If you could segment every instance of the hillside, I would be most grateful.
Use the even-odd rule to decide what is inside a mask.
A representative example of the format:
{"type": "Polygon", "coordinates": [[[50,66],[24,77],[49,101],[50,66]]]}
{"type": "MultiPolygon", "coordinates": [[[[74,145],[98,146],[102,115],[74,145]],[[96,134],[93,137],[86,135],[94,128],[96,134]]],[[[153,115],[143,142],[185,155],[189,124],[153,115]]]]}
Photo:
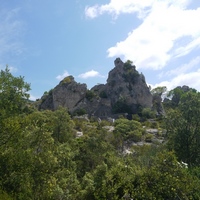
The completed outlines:
{"type": "MultiPolygon", "coordinates": [[[[144,107],[139,115],[133,113],[133,119],[129,120],[122,116],[112,121],[70,115],[66,107],[76,105],[80,102],[67,102],[66,106],[42,110],[36,109],[33,102],[28,101],[30,85],[26,83],[22,77],[13,77],[8,68],[0,73],[0,176],[0,199],[13,200],[38,200],[45,199],[55,200],[59,199],[66,200],[96,200],[103,199],[116,200],[125,199],[129,200],[134,199],[200,199],[200,147],[199,143],[200,133],[199,117],[200,113],[200,93],[193,89],[186,86],[178,87],[169,92],[169,99],[165,99],[164,104],[166,111],[166,115],[162,117],[157,117],[142,99],[144,107]]],[[[123,81],[121,95],[132,94],[139,81],[144,83],[144,78],[136,72],[133,66],[129,63],[123,63],[118,59],[115,67],[109,74],[107,84],[95,87],[88,91],[84,84],[77,84],[72,77],[67,77],[47,95],[45,99],[49,98],[49,102],[53,102],[52,94],[56,95],[69,90],[69,95],[75,98],[82,97],[85,102],[93,103],[104,100],[109,101],[114,104],[119,101],[118,95],[113,92],[118,88],[117,84],[110,84],[114,80],[123,81]],[[126,75],[126,64],[131,71],[131,80],[134,75],[136,81],[131,85],[132,89],[125,90],[127,82],[122,77],[126,75]],[[76,85],[81,89],[77,92],[76,85]],[[82,92],[85,87],[86,93],[82,92]],[[113,76],[114,71],[118,73],[113,76]],[[63,86],[63,90],[58,89],[63,86]]],[[[159,107],[160,96],[165,89],[161,87],[153,90],[153,107],[159,107]]],[[[134,105],[133,99],[130,104],[127,96],[127,105],[134,105]]]]}

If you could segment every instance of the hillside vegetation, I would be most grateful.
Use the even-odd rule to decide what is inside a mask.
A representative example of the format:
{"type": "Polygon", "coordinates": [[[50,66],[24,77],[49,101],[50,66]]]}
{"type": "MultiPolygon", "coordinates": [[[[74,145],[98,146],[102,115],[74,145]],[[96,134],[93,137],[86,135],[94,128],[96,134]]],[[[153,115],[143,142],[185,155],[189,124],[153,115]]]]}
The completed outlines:
{"type": "MultiPolygon", "coordinates": [[[[24,77],[14,77],[7,68],[0,71],[0,199],[7,200],[99,200],[138,199],[161,200],[165,199],[176,200],[200,199],[200,93],[193,89],[184,90],[180,86],[169,92],[168,99],[164,100],[165,115],[159,115],[150,108],[145,108],[132,115],[132,119],[128,120],[123,116],[111,121],[98,119],[94,117],[80,116],[72,116],[65,107],[59,107],[55,110],[38,110],[34,103],[28,100],[29,96],[30,85],[24,81],[24,77]]],[[[159,95],[163,92],[163,88],[159,88],[152,93],[159,95]]]]}

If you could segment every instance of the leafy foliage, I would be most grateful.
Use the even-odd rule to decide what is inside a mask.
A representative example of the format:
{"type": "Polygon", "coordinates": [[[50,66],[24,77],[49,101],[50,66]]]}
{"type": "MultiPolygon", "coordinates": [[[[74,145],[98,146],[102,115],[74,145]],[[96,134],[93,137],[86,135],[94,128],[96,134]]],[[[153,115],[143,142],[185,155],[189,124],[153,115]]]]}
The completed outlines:
{"type": "Polygon", "coordinates": [[[8,66],[6,66],[6,69],[0,71],[0,110],[1,112],[0,117],[4,117],[4,115],[10,116],[11,115],[22,113],[26,105],[26,101],[29,97],[29,94],[27,93],[30,89],[30,84],[24,82],[24,78],[20,76],[21,77],[14,77],[10,72],[8,66]]]}
{"type": "Polygon", "coordinates": [[[185,94],[184,94],[181,99],[178,107],[177,110],[173,110],[168,116],[166,123],[167,130],[169,141],[169,147],[170,147],[175,150],[176,153],[179,159],[189,164],[190,165],[199,165],[200,163],[200,143],[199,145],[200,139],[200,125],[199,121],[200,111],[200,93],[197,93],[189,92],[185,94]]]}
{"type": "Polygon", "coordinates": [[[143,108],[141,113],[142,117],[144,120],[154,118],[156,117],[155,111],[153,111],[149,108],[143,108]]]}
{"type": "Polygon", "coordinates": [[[123,77],[126,82],[129,82],[134,84],[139,76],[141,75],[136,71],[132,69],[131,69],[127,71],[122,75],[123,77]]]}
{"type": "Polygon", "coordinates": [[[131,60],[127,60],[124,64],[124,69],[126,70],[130,70],[133,66],[132,67],[133,62],[131,60]]]}
{"type": "Polygon", "coordinates": [[[167,89],[167,87],[165,86],[160,86],[158,87],[157,87],[151,90],[151,92],[153,95],[156,94],[160,95],[160,96],[165,93],[166,93],[167,89]]]}
{"type": "Polygon", "coordinates": [[[199,199],[200,195],[198,190],[199,188],[199,179],[192,180],[193,177],[183,168],[181,166],[177,160],[173,152],[165,152],[157,155],[155,159],[153,159],[151,165],[146,169],[142,175],[138,177],[136,186],[133,191],[135,199],[193,199],[199,199]]]}
{"type": "Polygon", "coordinates": [[[71,83],[73,80],[74,79],[73,76],[69,76],[65,77],[62,81],[62,83],[71,83]]]}
{"type": "Polygon", "coordinates": [[[200,131],[199,124],[200,108],[199,93],[187,93],[181,97],[178,108],[172,111],[167,119],[168,149],[164,144],[156,145],[133,145],[131,154],[122,154],[120,150],[128,143],[140,141],[144,134],[144,130],[140,122],[123,118],[115,120],[114,124],[104,121],[100,124],[90,121],[72,120],[66,109],[60,107],[54,112],[49,110],[43,111],[32,110],[28,112],[25,108],[28,103],[24,100],[28,97],[27,93],[29,86],[20,78],[13,77],[8,70],[4,71],[1,72],[0,81],[7,81],[1,85],[0,102],[1,115],[0,126],[0,199],[15,200],[38,200],[42,199],[47,200],[76,200],[89,199],[93,200],[106,199],[112,200],[125,199],[178,199],[200,199],[200,189],[199,162],[200,158],[199,149],[199,135],[200,131]],[[83,136],[76,138],[76,131],[79,130],[83,131],[83,136]],[[189,166],[187,169],[180,161],[188,162],[189,166]],[[104,126],[114,128],[113,132],[105,128],[104,126]],[[13,89],[16,85],[21,89],[20,93],[18,89],[13,89]],[[168,151],[172,149],[175,151],[168,151]]]}
{"type": "Polygon", "coordinates": [[[132,120],[130,120],[122,118],[123,119],[117,119],[114,124],[115,128],[114,132],[115,140],[116,144],[115,145],[123,150],[124,143],[125,141],[129,141],[136,142],[141,141],[144,130],[143,130],[141,125],[140,122],[132,120]]]}
{"type": "Polygon", "coordinates": [[[97,96],[96,95],[95,92],[91,90],[87,90],[86,93],[86,98],[90,101],[92,101],[93,98],[97,96]]]}

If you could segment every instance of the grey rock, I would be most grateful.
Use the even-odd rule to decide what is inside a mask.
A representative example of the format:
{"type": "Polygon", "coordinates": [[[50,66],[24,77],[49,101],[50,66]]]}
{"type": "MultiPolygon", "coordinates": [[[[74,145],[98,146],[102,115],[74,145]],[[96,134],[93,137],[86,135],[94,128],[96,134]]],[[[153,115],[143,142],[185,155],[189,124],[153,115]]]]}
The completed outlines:
{"type": "Polygon", "coordinates": [[[87,88],[86,84],[82,84],[75,82],[74,77],[70,76],[69,76],[65,78],[49,93],[49,94],[42,102],[39,108],[41,109],[45,109],[56,110],[59,106],[66,107],[67,107],[69,111],[72,111],[80,102],[81,101],[85,99],[87,88]]]}
{"type": "Polygon", "coordinates": [[[137,113],[140,108],[143,107],[152,107],[152,96],[150,92],[149,88],[147,85],[143,74],[139,74],[139,73],[135,68],[135,66],[129,63],[123,63],[120,58],[117,58],[114,63],[115,63],[115,68],[109,72],[109,73],[106,86],[106,91],[107,95],[111,101],[112,108],[115,109],[119,109],[116,111],[120,112],[121,110],[120,106],[126,111],[124,112],[131,113],[137,113]]]}
{"type": "Polygon", "coordinates": [[[147,107],[152,108],[152,96],[150,92],[149,88],[146,83],[144,75],[139,73],[136,69],[134,65],[130,62],[123,63],[119,57],[114,61],[115,67],[109,73],[108,78],[106,84],[101,84],[94,86],[91,90],[87,90],[86,84],[81,84],[76,82],[72,76],[69,76],[63,79],[55,88],[50,91],[48,95],[44,95],[41,99],[41,103],[38,109],[45,109],[56,110],[60,106],[67,107],[70,113],[75,114],[84,114],[88,113],[89,117],[94,116],[99,117],[104,119],[109,118],[117,118],[117,116],[125,113],[129,114],[138,113],[142,108],[147,107]]]}
{"type": "Polygon", "coordinates": [[[161,94],[153,94],[153,100],[152,98],[153,106],[153,110],[155,110],[157,114],[157,116],[161,116],[165,115],[165,111],[162,103],[162,99],[161,94]]]}

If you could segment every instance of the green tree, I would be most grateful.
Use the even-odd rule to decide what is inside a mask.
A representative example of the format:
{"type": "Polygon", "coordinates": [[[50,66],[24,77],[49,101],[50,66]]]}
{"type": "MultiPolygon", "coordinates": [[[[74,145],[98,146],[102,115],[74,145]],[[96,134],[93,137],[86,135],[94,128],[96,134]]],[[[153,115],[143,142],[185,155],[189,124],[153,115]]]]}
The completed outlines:
{"type": "Polygon", "coordinates": [[[134,162],[128,162],[128,159],[126,159],[120,158],[115,156],[115,157],[110,158],[108,162],[107,163],[103,162],[96,167],[92,172],[86,174],[83,179],[84,180],[82,194],[83,194],[82,199],[92,199],[96,200],[101,199],[115,200],[122,199],[125,195],[129,195],[130,188],[132,188],[131,184],[135,177],[135,167],[133,163],[134,162]]]}
{"type": "Polygon", "coordinates": [[[74,129],[74,123],[71,119],[69,114],[68,113],[67,109],[62,107],[59,107],[55,112],[54,110],[53,116],[54,120],[53,121],[53,133],[52,135],[55,140],[61,143],[64,143],[71,140],[75,137],[74,129]]]}
{"type": "Polygon", "coordinates": [[[166,120],[166,124],[168,139],[169,140],[168,144],[170,148],[174,149],[179,160],[181,160],[184,162],[188,163],[190,165],[199,165],[200,163],[200,107],[200,93],[198,93],[188,92],[183,95],[181,99],[177,109],[172,111],[169,114],[166,120]]]}
{"type": "Polygon", "coordinates": [[[90,132],[79,138],[77,138],[77,147],[78,151],[75,158],[76,163],[79,168],[77,171],[77,175],[80,179],[81,178],[85,175],[86,172],[89,172],[93,170],[101,163],[106,160],[107,154],[108,156],[110,152],[113,152],[113,148],[106,140],[106,135],[107,137],[106,130],[102,128],[99,130],[97,129],[90,132]]]}
{"type": "Polygon", "coordinates": [[[161,96],[166,93],[167,89],[167,87],[165,86],[159,86],[151,90],[151,93],[154,94],[152,95],[157,94],[161,96]]]}
{"type": "Polygon", "coordinates": [[[150,119],[151,118],[155,118],[156,116],[155,111],[153,111],[149,108],[143,108],[141,113],[142,115],[143,120],[150,119]]]}
{"type": "Polygon", "coordinates": [[[73,127],[73,123],[70,122],[69,116],[65,109],[60,108],[55,112],[49,111],[37,112],[33,113],[27,117],[27,125],[26,127],[29,150],[33,155],[29,157],[32,157],[30,166],[32,166],[31,170],[32,186],[33,194],[35,199],[77,199],[79,188],[79,183],[76,176],[76,163],[73,161],[76,154],[76,149],[74,149],[71,130],[73,127]],[[58,130],[58,124],[61,128],[58,130]],[[55,134],[61,134],[57,137],[55,134]],[[58,123],[59,119],[60,120],[59,125],[58,123]]]}
{"type": "Polygon", "coordinates": [[[12,116],[16,114],[22,113],[24,109],[26,106],[27,99],[29,98],[29,94],[27,93],[30,89],[30,84],[29,84],[24,81],[24,77],[14,77],[10,72],[8,66],[6,66],[6,69],[0,71],[0,118],[2,118],[6,116],[12,116]]]}
{"type": "Polygon", "coordinates": [[[166,106],[173,108],[176,108],[178,105],[183,95],[188,92],[197,93],[197,90],[193,88],[190,88],[186,86],[185,87],[183,86],[181,87],[179,86],[173,89],[168,92],[167,97],[168,97],[172,100],[168,102],[166,106]]]}
{"type": "Polygon", "coordinates": [[[75,156],[75,150],[72,151],[73,146],[72,142],[56,142],[52,136],[56,127],[54,122],[56,114],[49,110],[41,112],[36,111],[25,116],[16,116],[12,118],[7,118],[4,129],[9,133],[14,133],[12,137],[5,143],[0,146],[0,183],[2,190],[9,194],[13,194],[15,198],[20,200],[29,199],[36,199],[34,200],[43,199],[76,199],[76,193],[78,195],[79,183],[76,177],[76,165],[72,158],[75,156]]]}
{"type": "Polygon", "coordinates": [[[192,199],[200,199],[200,181],[196,177],[192,176],[188,173],[188,169],[186,168],[177,161],[176,157],[173,152],[160,152],[153,160],[152,158],[149,167],[145,169],[144,168],[141,174],[137,174],[135,179],[133,180],[132,195],[132,199],[145,199],[149,200],[156,199],[154,200],[171,199],[177,200],[181,199],[185,200],[192,199]]]}

